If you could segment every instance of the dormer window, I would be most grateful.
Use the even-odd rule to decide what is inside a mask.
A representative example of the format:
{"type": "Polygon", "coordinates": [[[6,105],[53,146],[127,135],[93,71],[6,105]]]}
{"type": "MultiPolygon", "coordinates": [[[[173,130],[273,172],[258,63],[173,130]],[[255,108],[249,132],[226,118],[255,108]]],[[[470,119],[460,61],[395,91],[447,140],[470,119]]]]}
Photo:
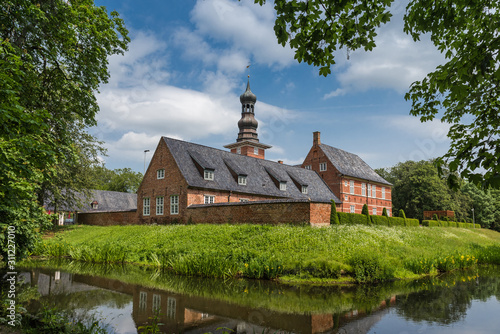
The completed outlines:
{"type": "Polygon", "coordinates": [[[214,170],[206,169],[204,171],[204,179],[207,180],[214,180],[214,170]]]}
{"type": "Polygon", "coordinates": [[[308,170],[311,170],[311,165],[306,165],[304,168],[308,170]]]}
{"type": "Polygon", "coordinates": [[[164,169],[160,169],[158,170],[157,171],[157,179],[164,179],[165,175],[165,171],[164,169]]]}
{"type": "Polygon", "coordinates": [[[98,202],[94,200],[91,204],[91,209],[97,210],[98,208],[98,202]]]}
{"type": "Polygon", "coordinates": [[[286,191],[287,187],[286,189],[287,186],[286,181],[281,181],[279,184],[280,190],[282,191],[286,191]]]}
{"type": "Polygon", "coordinates": [[[247,176],[243,175],[239,175],[238,178],[238,184],[241,185],[246,185],[247,183],[247,176]]]}
{"type": "Polygon", "coordinates": [[[324,162],[319,164],[319,168],[320,172],[328,170],[327,169],[327,164],[328,163],[324,162]]]}
{"type": "Polygon", "coordinates": [[[307,194],[308,192],[308,186],[306,185],[302,185],[302,192],[303,194],[307,194]]]}

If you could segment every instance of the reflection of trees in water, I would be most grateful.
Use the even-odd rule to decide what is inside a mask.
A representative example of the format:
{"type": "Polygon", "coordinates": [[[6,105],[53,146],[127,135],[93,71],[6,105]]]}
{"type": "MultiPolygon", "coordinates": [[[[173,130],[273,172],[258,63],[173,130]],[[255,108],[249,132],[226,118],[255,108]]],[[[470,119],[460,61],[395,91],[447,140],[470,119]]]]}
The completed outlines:
{"type": "Polygon", "coordinates": [[[407,320],[436,322],[443,324],[449,324],[461,320],[466,314],[468,309],[471,305],[473,300],[485,301],[494,296],[499,300],[500,290],[500,277],[498,273],[498,267],[485,267],[479,269],[478,276],[469,271],[465,272],[460,271],[451,273],[444,278],[440,278],[432,279],[427,281],[427,290],[409,294],[405,296],[398,296],[396,312],[407,320]]]}

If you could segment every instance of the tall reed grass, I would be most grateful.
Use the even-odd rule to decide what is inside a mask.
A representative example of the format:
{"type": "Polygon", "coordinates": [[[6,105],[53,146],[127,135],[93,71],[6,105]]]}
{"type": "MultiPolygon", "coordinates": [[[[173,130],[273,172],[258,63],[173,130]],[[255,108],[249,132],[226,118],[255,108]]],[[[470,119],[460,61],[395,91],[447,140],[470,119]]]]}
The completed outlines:
{"type": "Polygon", "coordinates": [[[172,226],[80,226],[58,234],[53,239],[45,239],[37,248],[35,254],[50,257],[68,257],[76,260],[94,263],[122,263],[126,262],[151,265],[170,270],[179,275],[210,277],[243,277],[261,279],[283,279],[296,278],[308,280],[322,279],[364,282],[383,281],[401,278],[410,278],[482,264],[500,264],[500,233],[483,229],[442,228],[438,229],[356,225],[338,225],[320,229],[306,226],[215,225],[176,225],[172,226]]]}

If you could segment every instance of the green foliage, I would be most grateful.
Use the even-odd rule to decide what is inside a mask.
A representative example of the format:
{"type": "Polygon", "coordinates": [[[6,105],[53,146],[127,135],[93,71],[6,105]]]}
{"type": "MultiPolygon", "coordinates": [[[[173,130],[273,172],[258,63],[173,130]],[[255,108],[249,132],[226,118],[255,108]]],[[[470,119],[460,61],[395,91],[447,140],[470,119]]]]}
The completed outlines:
{"type": "Polygon", "coordinates": [[[403,209],[400,209],[398,215],[398,217],[405,219],[406,219],[406,217],[405,213],[403,209]]]}
{"type": "Polygon", "coordinates": [[[433,214],[432,220],[438,221],[439,219],[437,215],[438,214],[433,214]]]}
{"type": "MultiPolygon", "coordinates": [[[[337,213],[338,215],[340,224],[344,225],[350,225],[359,224],[368,225],[367,220],[367,216],[362,214],[350,213],[339,212],[337,213]]],[[[368,219],[370,218],[368,215],[368,219]]]]}
{"type": "Polygon", "coordinates": [[[77,258],[82,261],[95,262],[128,262],[151,265],[177,274],[207,277],[240,277],[273,279],[288,275],[301,279],[346,279],[341,275],[355,275],[354,258],[363,253],[372,255],[381,260],[375,263],[361,258],[358,269],[358,281],[377,280],[391,272],[399,277],[407,277],[408,269],[405,262],[414,259],[432,259],[459,254],[470,254],[486,263],[500,259],[500,234],[491,230],[448,228],[444,231],[438,228],[410,228],[403,226],[390,227],[377,225],[367,226],[363,224],[346,225],[342,224],[320,229],[297,226],[222,225],[119,226],[100,227],[94,226],[74,227],[44,241],[36,250],[36,255],[77,258]],[[378,269],[373,273],[372,267],[378,269]]]}
{"type": "MultiPolygon", "coordinates": [[[[375,46],[376,29],[380,24],[388,22],[391,15],[387,9],[393,0],[382,0],[375,2],[370,2],[355,0],[349,0],[341,2],[335,1],[325,1],[313,0],[309,1],[291,0],[274,0],[274,7],[277,13],[274,29],[278,42],[284,46],[288,43],[295,51],[295,59],[300,62],[305,62],[310,65],[321,66],[318,74],[326,76],[331,73],[330,66],[335,64],[334,57],[335,51],[344,48],[351,50],[362,48],[366,51],[372,50],[375,46]]],[[[255,3],[264,4],[266,0],[255,0],[255,3]]]]}
{"type": "MultiPolygon", "coordinates": [[[[412,84],[404,98],[412,103],[411,114],[420,118],[421,122],[430,121],[437,116],[443,121],[451,124],[448,136],[451,140],[451,146],[444,156],[436,161],[441,166],[448,162],[449,172],[441,171],[447,178],[450,185],[458,186],[457,174],[477,185],[500,187],[500,164],[498,164],[500,140],[499,116],[497,104],[500,99],[500,92],[497,88],[500,75],[500,45],[496,22],[500,22],[500,5],[498,1],[466,0],[444,1],[417,0],[409,2],[404,18],[404,31],[418,42],[421,35],[428,34],[438,50],[443,53],[447,60],[424,78],[412,84]],[[483,175],[481,169],[487,171],[483,175]]],[[[394,0],[377,0],[373,1],[355,0],[338,1],[332,0],[274,0],[274,7],[277,13],[274,29],[278,42],[284,46],[288,44],[295,52],[295,60],[319,67],[319,74],[326,76],[331,73],[331,66],[335,64],[336,51],[343,48],[349,51],[362,48],[368,52],[376,46],[374,41],[377,27],[390,21],[391,14],[388,10],[394,0]]],[[[421,219],[412,212],[407,210],[408,215],[421,219]]],[[[266,0],[254,0],[261,6],[266,0]]]]}
{"type": "Polygon", "coordinates": [[[420,224],[418,219],[406,218],[405,221],[405,226],[407,226],[418,227],[420,224]]]}
{"type": "Polygon", "coordinates": [[[405,226],[405,219],[400,217],[388,217],[388,222],[389,226],[405,226]]]}
{"type": "Polygon", "coordinates": [[[361,214],[365,215],[369,215],[368,205],[366,204],[364,204],[362,208],[362,210],[361,214]]]}
{"type": "Polygon", "coordinates": [[[384,207],[382,212],[382,216],[389,217],[388,213],[386,208],[384,207]]]}
{"type": "MultiPolygon", "coordinates": [[[[99,142],[86,132],[86,128],[96,124],[95,115],[99,108],[95,96],[100,84],[108,80],[108,56],[123,53],[126,49],[129,39],[122,21],[115,12],[108,14],[104,7],[95,7],[93,0],[53,1],[36,2],[17,0],[6,0],[1,3],[0,30],[0,203],[0,229],[5,230],[5,224],[16,227],[17,256],[24,256],[30,253],[36,243],[38,231],[46,227],[49,217],[43,213],[42,204],[50,191],[52,201],[59,203],[73,200],[64,196],[63,189],[77,188],[89,183],[89,166],[96,161],[97,154],[102,152],[99,142]]],[[[1,252],[5,254],[5,238],[2,238],[1,252]]]]}
{"type": "Polygon", "coordinates": [[[110,170],[103,166],[97,166],[92,169],[93,177],[93,183],[91,187],[92,189],[123,192],[136,193],[139,186],[142,181],[143,177],[142,173],[138,172],[135,172],[129,168],[110,170]]]}
{"type": "Polygon", "coordinates": [[[383,215],[381,216],[373,215],[371,216],[370,216],[372,224],[376,225],[380,225],[389,226],[389,221],[388,217],[387,217],[383,215]]]}
{"type": "Polygon", "coordinates": [[[332,225],[336,225],[340,224],[339,218],[337,214],[335,201],[331,200],[331,206],[330,223],[332,225]]]}
{"type": "Polygon", "coordinates": [[[353,275],[356,281],[362,283],[366,283],[380,281],[385,281],[390,280],[395,278],[394,276],[395,268],[386,263],[384,258],[379,257],[370,252],[366,253],[357,253],[352,256],[349,262],[353,269],[353,275]]]}

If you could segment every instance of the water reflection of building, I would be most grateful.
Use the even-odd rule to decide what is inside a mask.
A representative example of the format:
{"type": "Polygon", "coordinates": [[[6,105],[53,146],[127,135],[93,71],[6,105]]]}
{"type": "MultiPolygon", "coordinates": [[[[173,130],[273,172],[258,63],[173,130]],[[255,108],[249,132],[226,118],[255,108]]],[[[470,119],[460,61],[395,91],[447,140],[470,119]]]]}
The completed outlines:
{"type": "Polygon", "coordinates": [[[395,303],[395,297],[390,300],[382,302],[378,308],[366,311],[352,311],[340,314],[295,314],[278,312],[261,308],[253,308],[225,301],[205,297],[185,295],[123,282],[116,280],[99,277],[58,272],[53,273],[33,271],[27,277],[27,282],[38,285],[39,292],[43,295],[71,294],[99,289],[109,290],[126,294],[132,297],[133,306],[131,315],[137,329],[150,323],[155,314],[159,314],[158,322],[164,324],[159,327],[163,333],[196,333],[219,332],[217,328],[229,328],[235,333],[261,333],[268,331],[279,333],[293,332],[298,333],[366,333],[387,313],[387,306],[395,303]]]}

